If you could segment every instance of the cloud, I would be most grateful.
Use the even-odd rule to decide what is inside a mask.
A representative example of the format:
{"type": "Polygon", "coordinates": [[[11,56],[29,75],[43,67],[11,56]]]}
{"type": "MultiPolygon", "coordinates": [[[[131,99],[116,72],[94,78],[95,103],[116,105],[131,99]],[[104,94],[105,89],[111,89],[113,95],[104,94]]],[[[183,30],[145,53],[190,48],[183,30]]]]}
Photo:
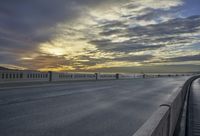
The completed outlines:
{"type": "Polygon", "coordinates": [[[101,40],[91,41],[91,43],[97,45],[98,48],[102,50],[108,51],[119,52],[135,52],[147,50],[152,50],[157,49],[162,47],[162,45],[151,45],[145,44],[147,45],[137,43],[137,42],[131,40],[127,41],[119,42],[113,42],[110,40],[103,39],[101,40]]]}
{"type": "MultiPolygon", "coordinates": [[[[68,23],[72,22],[82,16],[85,16],[85,14],[90,7],[94,8],[102,5],[115,2],[112,0],[100,0],[102,1],[94,0],[47,0],[23,0],[17,1],[8,0],[0,2],[0,38],[1,36],[0,43],[0,48],[3,50],[9,50],[10,54],[18,52],[20,53],[23,50],[28,51],[32,50],[32,52],[37,51],[38,46],[42,43],[48,42],[55,38],[61,31],[56,27],[63,23],[68,23]]],[[[116,3],[125,2],[121,0],[116,3]]],[[[20,57],[19,55],[16,59],[20,57]]]]}
{"type": "Polygon", "coordinates": [[[138,66],[126,67],[122,66],[118,67],[102,68],[96,69],[90,69],[90,71],[97,72],[103,72],[120,73],[142,73],[155,72],[157,73],[162,72],[166,72],[168,73],[173,72],[177,72],[177,68],[178,70],[178,72],[199,72],[199,67],[198,65],[194,65],[190,64],[190,65],[185,64],[177,65],[176,64],[165,66],[167,65],[163,65],[159,64],[161,65],[149,66],[138,66]]]}
{"type": "MultiPolygon", "coordinates": [[[[180,15],[180,10],[184,3],[182,0],[129,0],[66,0],[28,0],[14,1],[9,0],[0,2],[0,56],[4,60],[0,63],[9,64],[15,64],[32,69],[49,70],[81,70],[88,69],[92,70],[96,68],[108,68],[108,65],[115,67],[128,67],[144,65],[154,65],[155,63],[162,64],[162,61],[169,64],[171,61],[182,63],[189,59],[193,60],[200,50],[198,46],[200,42],[200,15],[188,17],[184,17],[180,15]]],[[[199,61],[197,56],[194,61],[199,61]]]]}
{"type": "Polygon", "coordinates": [[[142,0],[138,1],[134,0],[130,2],[131,3],[125,4],[130,8],[132,8],[140,6],[147,8],[147,7],[153,9],[162,9],[169,10],[171,8],[179,6],[183,4],[183,1],[181,0],[161,0],[163,1],[157,0],[142,0]]]}
{"type": "Polygon", "coordinates": [[[200,61],[200,53],[199,55],[185,56],[178,57],[172,58],[171,58],[167,61],[172,62],[178,62],[191,61],[200,61]]]}
{"type": "Polygon", "coordinates": [[[118,61],[122,61],[135,62],[139,62],[139,63],[143,61],[150,60],[154,57],[151,55],[134,55],[136,56],[131,56],[123,57],[119,58],[121,57],[117,58],[116,58],[112,60],[118,61]]]}
{"type": "Polygon", "coordinates": [[[93,40],[91,41],[92,43],[98,45],[100,49],[101,47],[107,49],[106,46],[108,46],[112,49],[115,50],[123,48],[132,51],[139,49],[147,48],[148,49],[154,49],[164,47],[167,45],[171,45],[171,46],[179,44],[189,44],[193,42],[194,41],[199,42],[199,41],[196,36],[200,35],[200,16],[192,16],[194,17],[184,18],[179,18],[170,20],[166,22],[153,25],[144,26],[132,27],[134,28],[125,27],[122,31],[117,29],[109,30],[104,32],[104,28],[100,35],[108,38],[97,39],[99,40],[93,40]],[[122,37],[129,39],[122,42],[113,42],[113,39],[121,38],[122,37]],[[113,37],[111,36],[114,35],[113,37]]]}

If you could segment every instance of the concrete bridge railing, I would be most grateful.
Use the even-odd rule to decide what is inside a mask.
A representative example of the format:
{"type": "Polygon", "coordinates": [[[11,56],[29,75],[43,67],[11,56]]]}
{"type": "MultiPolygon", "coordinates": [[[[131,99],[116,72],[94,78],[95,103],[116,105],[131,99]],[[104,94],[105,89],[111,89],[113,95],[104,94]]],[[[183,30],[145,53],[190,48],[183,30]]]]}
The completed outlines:
{"type": "Polygon", "coordinates": [[[185,83],[178,91],[174,92],[168,100],[162,104],[160,106],[156,112],[145,122],[141,128],[139,128],[133,136],[173,136],[178,120],[184,104],[187,93],[189,90],[191,85],[194,80],[200,77],[200,75],[189,78],[185,83]]]}

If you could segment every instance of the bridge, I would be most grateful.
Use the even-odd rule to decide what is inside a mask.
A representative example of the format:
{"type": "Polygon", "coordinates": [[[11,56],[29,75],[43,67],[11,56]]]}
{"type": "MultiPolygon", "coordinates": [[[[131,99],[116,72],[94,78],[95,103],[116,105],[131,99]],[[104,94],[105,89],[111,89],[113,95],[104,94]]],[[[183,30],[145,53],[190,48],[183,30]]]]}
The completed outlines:
{"type": "Polygon", "coordinates": [[[26,71],[25,73],[18,71],[9,72],[4,70],[1,74],[2,83],[0,83],[0,135],[5,136],[53,136],[57,135],[62,136],[76,136],[78,135],[91,136],[160,136],[184,135],[188,136],[199,135],[199,106],[200,104],[198,99],[200,94],[199,90],[200,88],[198,76],[186,74],[151,74],[141,75],[129,75],[117,73],[113,74],[103,74],[95,73],[87,74],[81,73],[77,74],[71,73],[53,73],[51,78],[53,82],[48,82],[50,77],[49,73],[41,73],[26,71]],[[26,81],[31,79],[31,83],[26,81]],[[15,79],[13,75],[15,73],[15,79]],[[60,80],[57,82],[53,81],[60,80]],[[83,80],[85,78],[88,80],[83,80]]]}

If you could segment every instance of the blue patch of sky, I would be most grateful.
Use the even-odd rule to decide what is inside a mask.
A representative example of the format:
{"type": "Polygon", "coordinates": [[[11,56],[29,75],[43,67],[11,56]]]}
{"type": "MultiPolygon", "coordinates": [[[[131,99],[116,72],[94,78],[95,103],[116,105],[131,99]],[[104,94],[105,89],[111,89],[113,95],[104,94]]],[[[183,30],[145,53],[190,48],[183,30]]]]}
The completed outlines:
{"type": "MultiPolygon", "coordinates": [[[[192,47],[189,48],[192,48],[194,50],[200,50],[200,43],[195,43],[197,44],[193,44],[192,47]]],[[[200,54],[200,53],[199,52],[199,54],[200,54]]]]}
{"type": "Polygon", "coordinates": [[[195,15],[200,15],[200,0],[184,0],[184,6],[183,4],[181,14],[183,17],[187,17],[195,15]]]}

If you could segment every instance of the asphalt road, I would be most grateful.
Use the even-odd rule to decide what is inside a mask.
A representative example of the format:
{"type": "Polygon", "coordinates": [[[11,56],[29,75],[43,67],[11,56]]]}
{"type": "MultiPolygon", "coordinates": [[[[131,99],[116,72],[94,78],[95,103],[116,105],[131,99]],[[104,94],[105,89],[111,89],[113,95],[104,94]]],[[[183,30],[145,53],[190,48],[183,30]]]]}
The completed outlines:
{"type": "Polygon", "coordinates": [[[35,85],[28,87],[16,87],[12,86],[0,88],[0,136],[81,136],[130,136],[149,118],[162,102],[166,100],[174,90],[175,91],[185,82],[188,77],[177,77],[175,78],[164,78],[144,79],[122,80],[94,81],[65,83],[49,85],[50,84],[35,85]]]}

